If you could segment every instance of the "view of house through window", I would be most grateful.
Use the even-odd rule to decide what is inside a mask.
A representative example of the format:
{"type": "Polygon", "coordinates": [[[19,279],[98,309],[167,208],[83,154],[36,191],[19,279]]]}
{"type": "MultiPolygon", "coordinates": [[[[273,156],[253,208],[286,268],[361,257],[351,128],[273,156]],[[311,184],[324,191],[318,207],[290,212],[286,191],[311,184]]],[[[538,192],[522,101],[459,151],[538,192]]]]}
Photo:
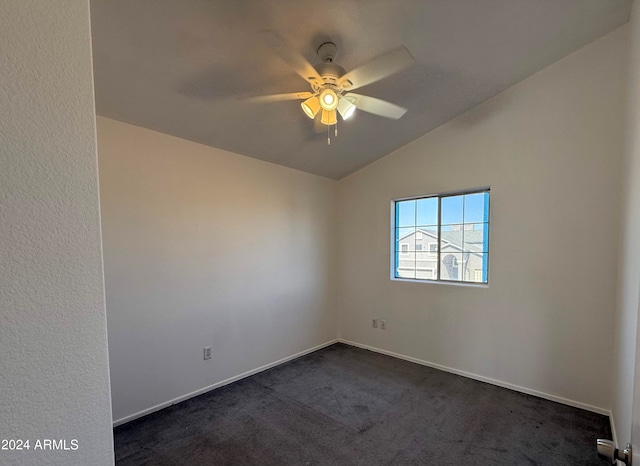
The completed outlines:
{"type": "Polygon", "coordinates": [[[488,283],[489,195],[489,189],[448,195],[439,195],[395,201],[394,230],[395,236],[392,254],[394,265],[394,278],[400,278],[480,283],[488,283]]]}

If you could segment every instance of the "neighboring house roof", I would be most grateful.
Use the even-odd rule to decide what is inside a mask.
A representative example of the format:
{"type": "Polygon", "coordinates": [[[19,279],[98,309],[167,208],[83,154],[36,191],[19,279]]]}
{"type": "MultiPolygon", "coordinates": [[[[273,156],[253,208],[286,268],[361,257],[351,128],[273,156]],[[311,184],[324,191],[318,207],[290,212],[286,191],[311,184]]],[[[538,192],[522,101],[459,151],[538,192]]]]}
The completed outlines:
{"type": "MultiPolygon", "coordinates": [[[[461,251],[463,250],[462,244],[460,242],[460,237],[463,237],[465,243],[471,246],[470,251],[479,253],[483,251],[484,244],[483,242],[484,238],[483,231],[477,230],[460,230],[456,231],[441,231],[441,238],[449,245],[461,251]],[[463,235],[459,235],[462,231],[463,235]]],[[[399,238],[399,242],[413,235],[417,232],[421,232],[437,241],[437,235],[432,231],[422,229],[418,227],[415,232],[411,232],[399,238]]]]}

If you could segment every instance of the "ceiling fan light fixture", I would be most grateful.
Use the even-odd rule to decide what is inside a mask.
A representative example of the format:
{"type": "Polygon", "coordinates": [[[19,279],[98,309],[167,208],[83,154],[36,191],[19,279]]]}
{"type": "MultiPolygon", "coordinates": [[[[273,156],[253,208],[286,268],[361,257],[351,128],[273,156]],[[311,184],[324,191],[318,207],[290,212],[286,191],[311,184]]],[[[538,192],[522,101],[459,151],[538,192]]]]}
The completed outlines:
{"type": "Polygon", "coordinates": [[[345,97],[340,97],[338,102],[337,109],[344,121],[345,120],[349,119],[354,113],[357,107],[345,97]]]}
{"type": "Polygon", "coordinates": [[[335,110],[328,110],[322,109],[321,123],[328,126],[337,124],[337,115],[335,110]]]}
{"type": "Polygon", "coordinates": [[[314,119],[320,109],[320,102],[317,96],[313,96],[301,103],[301,106],[304,112],[310,119],[314,119]]]}
{"type": "Polygon", "coordinates": [[[320,95],[320,104],[323,109],[328,111],[335,110],[338,105],[338,97],[335,92],[331,89],[324,89],[320,95]]]}

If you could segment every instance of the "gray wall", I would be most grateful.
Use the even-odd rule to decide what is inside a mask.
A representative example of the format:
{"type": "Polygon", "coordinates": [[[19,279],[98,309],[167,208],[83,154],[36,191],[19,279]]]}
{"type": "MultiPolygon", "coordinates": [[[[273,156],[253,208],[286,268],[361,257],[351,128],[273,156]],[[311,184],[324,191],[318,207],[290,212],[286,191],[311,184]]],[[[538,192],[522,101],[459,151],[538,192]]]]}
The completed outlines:
{"type": "Polygon", "coordinates": [[[23,465],[57,464],[72,465],[107,465],[113,463],[108,363],[102,267],[94,108],[88,0],[3,0],[0,6],[0,224],[0,439],[29,439],[31,450],[15,452],[0,451],[0,464],[23,465]],[[35,451],[36,440],[64,440],[69,448],[73,439],[77,440],[77,451],[35,451]]]}

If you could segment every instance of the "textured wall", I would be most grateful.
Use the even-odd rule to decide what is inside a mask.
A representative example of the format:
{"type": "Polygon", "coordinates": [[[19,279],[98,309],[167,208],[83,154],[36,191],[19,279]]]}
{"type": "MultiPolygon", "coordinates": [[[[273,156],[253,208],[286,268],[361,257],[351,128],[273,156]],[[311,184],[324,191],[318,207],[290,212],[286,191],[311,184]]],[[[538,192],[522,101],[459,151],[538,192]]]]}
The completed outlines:
{"type": "Polygon", "coordinates": [[[33,466],[42,464],[87,465],[113,464],[108,364],[101,250],[96,147],[88,0],[5,0],[0,3],[0,219],[0,439],[29,439],[32,450],[15,452],[0,450],[0,464],[33,466]],[[36,440],[65,440],[68,448],[77,440],[78,449],[74,451],[34,450],[36,440]]]}
{"type": "Polygon", "coordinates": [[[606,410],[612,405],[610,390],[617,251],[628,29],[624,26],[570,55],[483,104],[340,182],[341,334],[343,338],[606,410]],[[393,198],[491,186],[491,208],[489,288],[390,281],[390,202],[393,198]],[[370,323],[372,317],[386,319],[387,330],[372,329],[370,323]]]}
{"type": "Polygon", "coordinates": [[[337,338],[338,328],[335,277],[337,242],[335,196],[337,182],[112,120],[98,117],[98,135],[107,305],[114,420],[118,421],[180,397],[337,338]],[[201,349],[212,345],[213,359],[204,362],[201,349]]]}

